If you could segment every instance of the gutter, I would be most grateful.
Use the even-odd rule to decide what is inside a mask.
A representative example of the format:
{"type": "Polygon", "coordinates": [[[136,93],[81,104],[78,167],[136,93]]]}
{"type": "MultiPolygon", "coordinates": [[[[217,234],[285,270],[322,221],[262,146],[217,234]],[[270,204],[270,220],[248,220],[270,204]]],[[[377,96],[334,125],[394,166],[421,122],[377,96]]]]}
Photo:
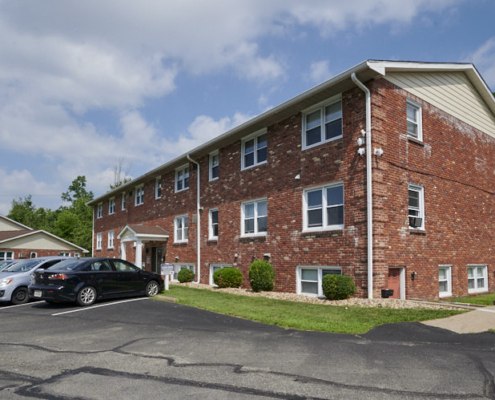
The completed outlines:
{"type": "Polygon", "coordinates": [[[200,213],[201,209],[200,200],[200,164],[196,161],[191,158],[189,154],[187,154],[187,159],[191,162],[197,165],[197,282],[195,283],[200,283],[201,261],[201,238],[200,233],[201,229],[201,224],[200,213]]]}
{"type": "Polygon", "coordinates": [[[371,134],[371,94],[369,90],[356,76],[354,71],[351,76],[352,81],[362,90],[365,92],[366,98],[366,164],[367,186],[367,255],[368,299],[373,299],[373,231],[372,184],[372,179],[371,134]]]}

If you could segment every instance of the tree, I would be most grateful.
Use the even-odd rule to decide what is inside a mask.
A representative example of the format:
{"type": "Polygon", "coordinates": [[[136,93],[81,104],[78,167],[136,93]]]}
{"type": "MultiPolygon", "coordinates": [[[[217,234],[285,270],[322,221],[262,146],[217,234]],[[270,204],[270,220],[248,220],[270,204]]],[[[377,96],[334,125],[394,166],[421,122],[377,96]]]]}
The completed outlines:
{"type": "Polygon", "coordinates": [[[132,179],[129,175],[129,171],[131,167],[131,164],[128,164],[125,171],[123,171],[123,167],[124,159],[120,158],[114,168],[114,184],[111,184],[110,187],[112,190],[123,185],[124,184],[131,181],[132,179]]]}
{"type": "Polygon", "coordinates": [[[67,192],[62,193],[61,199],[67,202],[73,202],[76,200],[83,198],[89,201],[93,199],[93,192],[87,192],[86,187],[86,176],[78,176],[70,185],[67,192]]]}
{"type": "Polygon", "coordinates": [[[43,208],[36,208],[36,207],[32,200],[32,195],[28,195],[23,198],[21,197],[17,200],[12,200],[12,206],[7,216],[9,218],[31,228],[36,230],[41,229],[50,232],[53,230],[53,224],[57,217],[58,212],[43,208]]]}

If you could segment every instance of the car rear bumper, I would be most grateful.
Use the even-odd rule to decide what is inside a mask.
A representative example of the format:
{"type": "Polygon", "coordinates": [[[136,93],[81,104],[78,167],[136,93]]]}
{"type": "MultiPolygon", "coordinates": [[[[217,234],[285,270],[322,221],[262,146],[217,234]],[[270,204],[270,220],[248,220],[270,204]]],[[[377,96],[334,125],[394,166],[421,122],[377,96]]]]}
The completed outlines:
{"type": "Polygon", "coordinates": [[[29,295],[30,299],[47,300],[55,301],[60,302],[75,302],[77,294],[72,289],[61,286],[47,285],[29,285],[29,295]]]}

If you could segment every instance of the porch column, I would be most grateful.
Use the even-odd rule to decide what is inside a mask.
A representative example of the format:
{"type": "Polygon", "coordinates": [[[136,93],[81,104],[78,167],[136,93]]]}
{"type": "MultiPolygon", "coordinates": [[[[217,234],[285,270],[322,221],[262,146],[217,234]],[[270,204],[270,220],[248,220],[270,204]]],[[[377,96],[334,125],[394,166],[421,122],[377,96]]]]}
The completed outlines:
{"type": "Polygon", "coordinates": [[[121,251],[121,259],[126,260],[126,242],[122,241],[120,245],[121,251]]]}
{"type": "Polygon", "coordinates": [[[138,240],[136,242],[136,256],[135,263],[138,268],[142,269],[142,241],[138,240]]]}

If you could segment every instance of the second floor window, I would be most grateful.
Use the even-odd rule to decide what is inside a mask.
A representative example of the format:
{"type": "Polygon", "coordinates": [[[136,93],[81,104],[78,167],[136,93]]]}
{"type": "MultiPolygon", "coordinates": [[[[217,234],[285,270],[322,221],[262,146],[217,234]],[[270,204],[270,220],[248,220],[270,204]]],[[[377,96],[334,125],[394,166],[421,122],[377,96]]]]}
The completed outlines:
{"type": "Polygon", "coordinates": [[[110,200],[109,198],[109,215],[114,214],[115,212],[115,198],[111,198],[110,200]]]}
{"type": "Polygon", "coordinates": [[[123,210],[127,209],[126,208],[126,194],[124,193],[123,192],[121,201],[122,209],[123,210]]]}
{"type": "Polygon", "coordinates": [[[101,203],[97,205],[97,218],[102,218],[102,213],[103,207],[102,203],[101,203]]]}
{"type": "Polygon", "coordinates": [[[308,148],[343,137],[342,136],[342,103],[340,99],[339,100],[327,103],[321,106],[318,106],[305,113],[303,117],[303,148],[308,148]]]}
{"type": "Polygon", "coordinates": [[[407,100],[407,136],[420,140],[422,140],[422,117],[421,106],[417,103],[411,100],[407,100]]]}
{"type": "Polygon", "coordinates": [[[217,151],[216,153],[214,153],[210,154],[209,163],[209,181],[213,180],[218,179],[219,175],[219,155],[217,151]]]}
{"type": "Polygon", "coordinates": [[[250,202],[246,202],[242,204],[242,236],[263,235],[267,234],[267,199],[260,199],[250,202]]]}
{"type": "Polygon", "coordinates": [[[249,168],[259,164],[266,163],[267,159],[267,134],[265,131],[264,133],[256,135],[253,137],[243,140],[242,145],[242,169],[249,168]]]}
{"type": "Polygon", "coordinates": [[[189,188],[189,166],[185,166],[181,168],[176,170],[175,183],[175,191],[178,192],[189,188]]]}
{"type": "Polygon", "coordinates": [[[140,205],[144,203],[144,186],[140,186],[135,188],[135,206],[140,205]]]}
{"type": "Polygon", "coordinates": [[[157,177],[155,183],[155,197],[156,199],[161,198],[162,186],[162,182],[161,177],[157,177]]]}

